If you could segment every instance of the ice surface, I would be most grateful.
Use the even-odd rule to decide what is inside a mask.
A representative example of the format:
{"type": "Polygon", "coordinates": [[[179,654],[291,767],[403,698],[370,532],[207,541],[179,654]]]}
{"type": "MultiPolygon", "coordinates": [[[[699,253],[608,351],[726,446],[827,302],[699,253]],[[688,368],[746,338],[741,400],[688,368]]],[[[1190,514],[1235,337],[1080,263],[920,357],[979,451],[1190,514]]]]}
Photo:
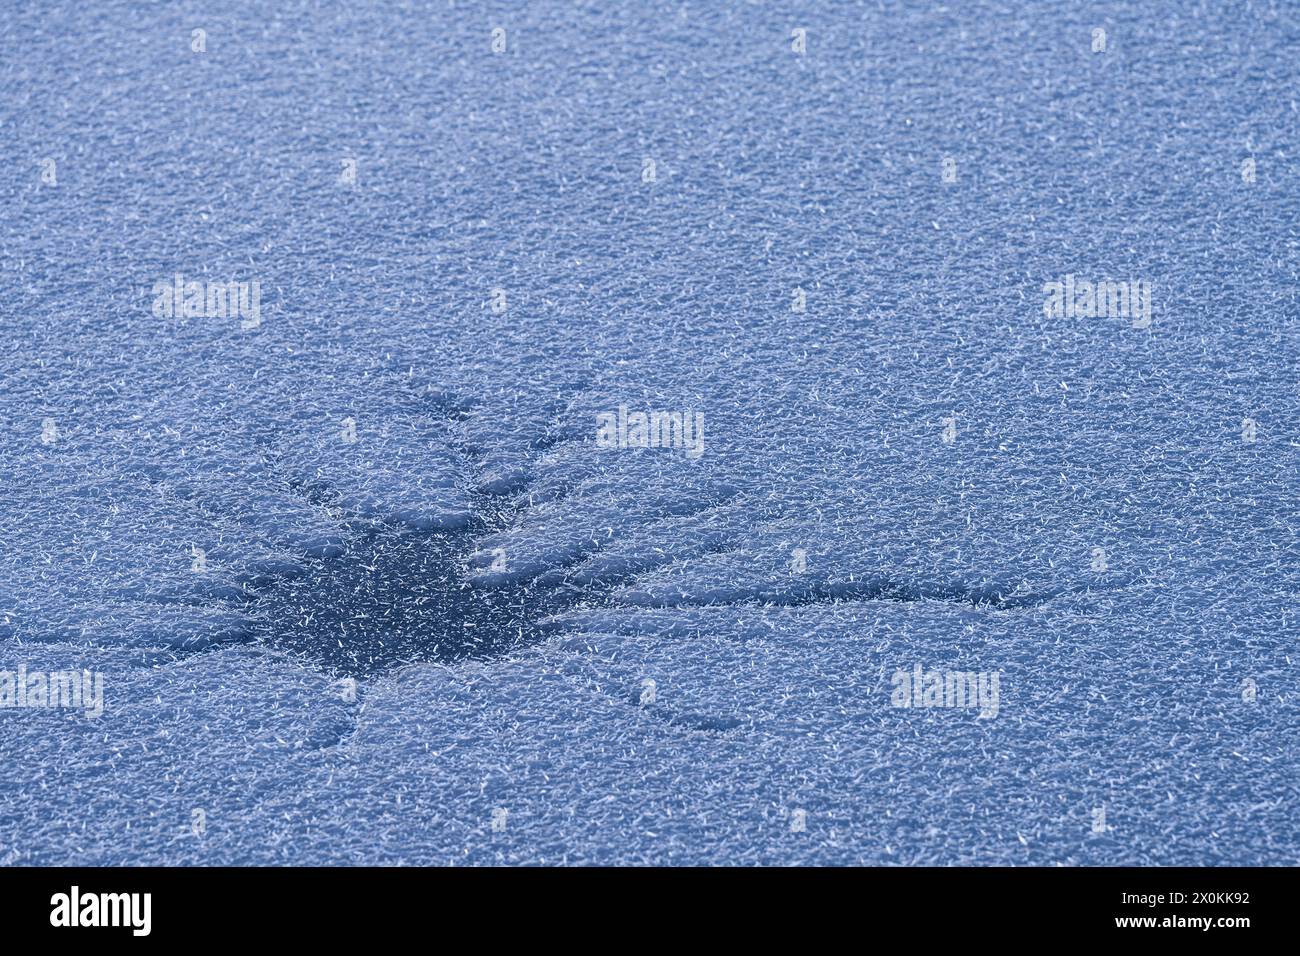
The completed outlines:
{"type": "Polygon", "coordinates": [[[1074,4],[632,6],[554,3],[336,8],[252,1],[220,15],[189,5],[148,12],[120,3],[11,12],[0,42],[3,351],[0,364],[0,670],[88,668],[105,673],[105,714],[0,708],[0,861],[8,863],[755,863],[1294,864],[1298,861],[1296,628],[1300,615],[1297,149],[1300,18],[1282,3],[1079,7],[1074,4]],[[1153,322],[1045,316],[1041,287],[1067,274],[1153,283],[1153,322]],[[999,712],[891,707],[891,676],[914,666],[1001,674],[999,712]],[[262,321],[154,315],[152,287],[180,273],[192,281],[260,281],[262,321]],[[703,451],[597,447],[597,416],[620,408],[703,413],[703,451]],[[807,28],[807,53],[791,51],[793,28],[807,28]]]}

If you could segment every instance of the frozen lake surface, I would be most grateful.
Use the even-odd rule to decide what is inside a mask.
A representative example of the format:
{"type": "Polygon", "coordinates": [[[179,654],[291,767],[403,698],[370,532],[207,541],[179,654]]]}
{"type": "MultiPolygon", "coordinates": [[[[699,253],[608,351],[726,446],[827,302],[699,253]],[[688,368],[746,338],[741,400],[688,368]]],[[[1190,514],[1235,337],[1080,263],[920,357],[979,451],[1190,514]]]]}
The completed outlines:
{"type": "Polygon", "coordinates": [[[103,715],[39,706],[0,708],[0,862],[12,864],[535,863],[1300,864],[1299,435],[1300,12],[1284,3],[1018,4],[656,4],[320,5],[250,0],[218,15],[190,3],[149,11],[117,1],[10,12],[0,30],[0,315],[0,671],[102,673],[103,715]],[[638,447],[637,413],[666,413],[666,447],[638,447]],[[946,675],[980,675],[963,707],[946,675]],[[1099,306],[1082,285],[1115,281],[1099,306]]]}

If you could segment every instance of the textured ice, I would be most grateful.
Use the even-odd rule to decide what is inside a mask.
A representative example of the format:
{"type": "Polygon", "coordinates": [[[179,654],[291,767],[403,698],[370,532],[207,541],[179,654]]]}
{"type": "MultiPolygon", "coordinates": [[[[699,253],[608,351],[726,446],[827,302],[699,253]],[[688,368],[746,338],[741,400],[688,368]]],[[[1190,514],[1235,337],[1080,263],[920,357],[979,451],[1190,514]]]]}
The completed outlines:
{"type": "Polygon", "coordinates": [[[9,11],[0,39],[1,224],[0,670],[97,669],[105,674],[105,714],[0,708],[0,863],[704,863],[1293,864],[1300,862],[1297,796],[1300,421],[1300,186],[1296,171],[1300,19],[1287,4],[1003,5],[559,4],[341,6],[251,1],[219,15],[189,4],[145,12],[123,2],[9,11]],[[1041,286],[1064,275],[1151,281],[1154,321],[1046,317],[1041,286]],[[891,707],[891,675],[914,666],[1001,674],[999,713],[891,707]],[[155,317],[151,287],[179,273],[194,281],[260,281],[262,319],[155,317]],[[596,415],[620,409],[703,412],[703,450],[597,448],[596,415]]]}

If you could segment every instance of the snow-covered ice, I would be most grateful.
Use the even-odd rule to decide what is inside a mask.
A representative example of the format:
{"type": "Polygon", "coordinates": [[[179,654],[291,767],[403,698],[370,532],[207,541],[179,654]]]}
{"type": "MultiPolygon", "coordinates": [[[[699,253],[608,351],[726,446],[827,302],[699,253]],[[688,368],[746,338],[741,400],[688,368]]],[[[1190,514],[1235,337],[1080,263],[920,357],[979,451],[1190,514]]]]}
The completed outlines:
{"type": "Polygon", "coordinates": [[[529,863],[1296,864],[1300,847],[1297,795],[1300,430],[1298,14],[1283,3],[1079,7],[1069,3],[723,5],[238,3],[228,10],[57,2],[7,13],[0,34],[0,318],[0,671],[103,673],[104,715],[37,707],[0,707],[0,862],[15,864],[529,863]],[[895,674],[915,668],[999,675],[997,712],[892,705],[895,674]],[[1150,283],[1152,319],[1049,314],[1043,285],[1066,277],[1150,283]],[[176,316],[155,310],[156,284],[259,282],[260,316],[176,316]],[[623,410],[702,421],[698,449],[598,442],[598,422],[623,410]]]}

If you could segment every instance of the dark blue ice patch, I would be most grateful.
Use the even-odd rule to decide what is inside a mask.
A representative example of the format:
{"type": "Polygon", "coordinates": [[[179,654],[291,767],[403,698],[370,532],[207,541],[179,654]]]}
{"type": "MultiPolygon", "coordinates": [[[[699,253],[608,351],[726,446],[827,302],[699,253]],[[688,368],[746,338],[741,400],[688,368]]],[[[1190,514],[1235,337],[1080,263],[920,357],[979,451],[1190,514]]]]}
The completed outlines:
{"type": "Polygon", "coordinates": [[[367,676],[404,664],[494,657],[531,643],[544,636],[543,618],[575,605],[594,590],[567,585],[547,587],[527,580],[491,587],[475,586],[466,575],[465,559],[475,551],[478,527],[457,530],[426,532],[388,528],[370,530],[351,539],[341,555],[303,561],[301,573],[278,580],[259,591],[247,607],[255,640],[297,652],[338,675],[367,676]]]}

